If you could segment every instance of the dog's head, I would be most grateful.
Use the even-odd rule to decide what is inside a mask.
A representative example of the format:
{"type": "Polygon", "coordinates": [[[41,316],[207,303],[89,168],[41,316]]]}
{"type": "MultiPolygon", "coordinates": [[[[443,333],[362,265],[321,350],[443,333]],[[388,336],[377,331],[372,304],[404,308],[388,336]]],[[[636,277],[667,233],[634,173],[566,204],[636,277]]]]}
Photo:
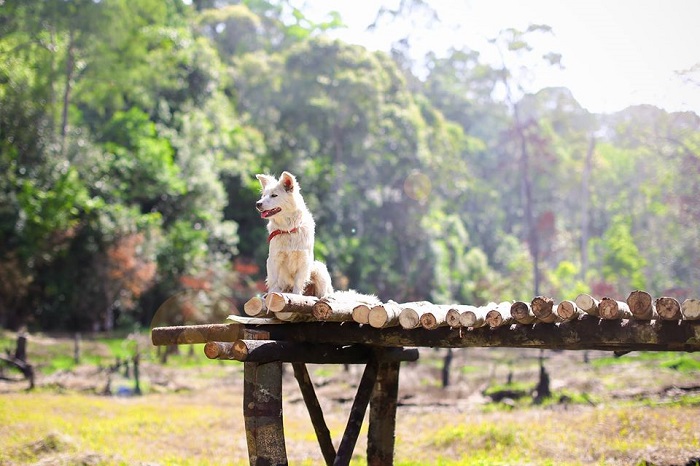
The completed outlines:
{"type": "Polygon", "coordinates": [[[300,196],[298,183],[293,175],[286,171],[281,174],[279,180],[271,176],[259,174],[255,176],[260,181],[262,189],[262,194],[260,199],[256,204],[256,208],[260,213],[262,218],[270,218],[276,215],[288,215],[298,210],[302,201],[300,196]]]}

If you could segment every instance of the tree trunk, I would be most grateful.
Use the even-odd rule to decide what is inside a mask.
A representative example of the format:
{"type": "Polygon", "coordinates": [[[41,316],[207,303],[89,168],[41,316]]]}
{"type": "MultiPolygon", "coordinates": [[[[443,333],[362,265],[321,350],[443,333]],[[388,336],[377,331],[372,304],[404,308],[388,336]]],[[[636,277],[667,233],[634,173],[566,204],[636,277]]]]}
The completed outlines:
{"type": "Polygon", "coordinates": [[[592,166],[592,161],[596,143],[595,137],[591,137],[588,150],[585,157],[584,168],[582,176],[581,219],[581,262],[580,279],[585,281],[585,274],[589,267],[588,247],[589,235],[589,217],[590,181],[592,166]]]}
{"type": "Polygon", "coordinates": [[[68,121],[68,109],[70,104],[70,100],[72,88],[72,83],[75,66],[75,32],[72,28],[69,32],[69,38],[67,52],[65,74],[65,83],[63,97],[63,104],[61,122],[61,147],[62,153],[65,148],[65,140],[67,132],[68,121]]]}

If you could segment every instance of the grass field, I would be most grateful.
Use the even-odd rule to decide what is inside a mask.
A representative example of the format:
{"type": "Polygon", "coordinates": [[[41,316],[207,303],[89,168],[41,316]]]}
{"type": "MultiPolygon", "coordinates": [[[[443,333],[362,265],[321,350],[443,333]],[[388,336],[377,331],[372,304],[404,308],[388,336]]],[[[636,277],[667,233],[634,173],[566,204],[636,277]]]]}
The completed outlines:
{"type": "MultiPolygon", "coordinates": [[[[700,454],[700,375],[697,356],[672,353],[634,353],[622,358],[609,358],[606,353],[591,353],[588,365],[577,352],[550,352],[546,362],[555,396],[544,405],[534,405],[529,397],[507,403],[491,403],[484,393],[501,385],[509,374],[514,387],[535,386],[539,353],[512,350],[471,349],[455,353],[452,385],[444,390],[432,381],[439,376],[441,352],[431,350],[421,351],[421,361],[402,367],[395,463],[401,465],[682,465],[700,454]]],[[[145,357],[142,369],[145,396],[98,396],[107,376],[101,367],[117,355],[125,357],[130,347],[118,338],[85,340],[85,362],[56,369],[50,362],[61,355],[60,347],[72,354],[72,341],[59,338],[35,337],[30,340],[30,352],[43,366],[36,391],[26,392],[21,382],[0,384],[0,464],[89,465],[229,465],[248,464],[242,413],[242,367],[239,363],[207,361],[197,346],[192,356],[187,352],[162,366],[152,357],[145,357]]],[[[354,366],[347,373],[339,366],[309,366],[336,446],[342,434],[362,367],[354,366]]],[[[290,369],[284,379],[284,420],[290,464],[314,465],[323,463],[313,430],[290,369]]],[[[364,464],[366,422],[355,452],[354,464],[364,464]]],[[[112,386],[128,385],[132,382],[121,374],[112,376],[112,386]]],[[[14,337],[5,333],[5,343],[14,337]]]]}

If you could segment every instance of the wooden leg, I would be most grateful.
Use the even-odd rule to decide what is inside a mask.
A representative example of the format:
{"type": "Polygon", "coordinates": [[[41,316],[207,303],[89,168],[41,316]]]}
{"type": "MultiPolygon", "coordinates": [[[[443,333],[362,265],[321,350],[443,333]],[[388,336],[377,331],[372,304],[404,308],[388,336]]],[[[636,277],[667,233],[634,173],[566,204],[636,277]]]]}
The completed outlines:
{"type": "Polygon", "coordinates": [[[244,365],[244,387],[243,408],[250,464],[253,466],[288,465],[284,436],[282,408],[282,362],[260,363],[245,363],[244,365]]]}
{"type": "Polygon", "coordinates": [[[353,403],[346,428],[334,462],[334,466],[343,466],[349,464],[362,424],[377,376],[377,362],[373,358],[366,366],[353,403]]]}
{"type": "Polygon", "coordinates": [[[333,465],[336,457],[336,452],[331,439],[330,432],[325,422],[322,410],[305,364],[303,363],[292,363],[295,377],[298,381],[301,392],[310,415],[313,426],[325,461],[328,466],[333,465]]]}
{"type": "Polygon", "coordinates": [[[370,413],[367,452],[367,465],[372,466],[389,466],[393,464],[397,404],[400,362],[379,362],[377,377],[370,403],[370,413]]]}

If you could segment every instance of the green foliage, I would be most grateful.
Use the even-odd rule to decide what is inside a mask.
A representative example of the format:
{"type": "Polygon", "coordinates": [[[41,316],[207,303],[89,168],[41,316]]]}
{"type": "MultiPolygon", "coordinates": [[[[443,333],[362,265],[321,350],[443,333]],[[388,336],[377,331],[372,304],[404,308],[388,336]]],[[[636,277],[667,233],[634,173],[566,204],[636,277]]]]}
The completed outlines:
{"type": "Polygon", "coordinates": [[[670,113],[648,106],[633,107],[612,115],[593,115],[580,106],[568,89],[551,88],[527,95],[525,64],[534,60],[558,67],[564,58],[532,38],[554,32],[545,25],[506,29],[488,44],[504,57],[500,66],[488,65],[479,53],[467,48],[425,56],[425,76],[413,75],[408,51],[374,52],[325,37],[323,33],[343,26],[337,12],[315,21],[304,9],[285,1],[247,0],[242,2],[129,0],[32,1],[5,0],[0,11],[0,220],[0,325],[98,329],[136,322],[147,325],[154,312],[168,298],[193,287],[239,300],[257,291],[267,252],[263,222],[252,207],[259,193],[255,173],[289,170],[298,176],[317,223],[316,255],[327,262],[340,289],[350,286],[385,299],[475,303],[530,298],[536,281],[542,291],[565,298],[600,289],[619,296],[639,287],[656,294],[672,288],[688,294],[700,280],[696,257],[700,256],[699,117],[692,113],[670,113]],[[232,262],[255,266],[233,271],[232,262]]]}

